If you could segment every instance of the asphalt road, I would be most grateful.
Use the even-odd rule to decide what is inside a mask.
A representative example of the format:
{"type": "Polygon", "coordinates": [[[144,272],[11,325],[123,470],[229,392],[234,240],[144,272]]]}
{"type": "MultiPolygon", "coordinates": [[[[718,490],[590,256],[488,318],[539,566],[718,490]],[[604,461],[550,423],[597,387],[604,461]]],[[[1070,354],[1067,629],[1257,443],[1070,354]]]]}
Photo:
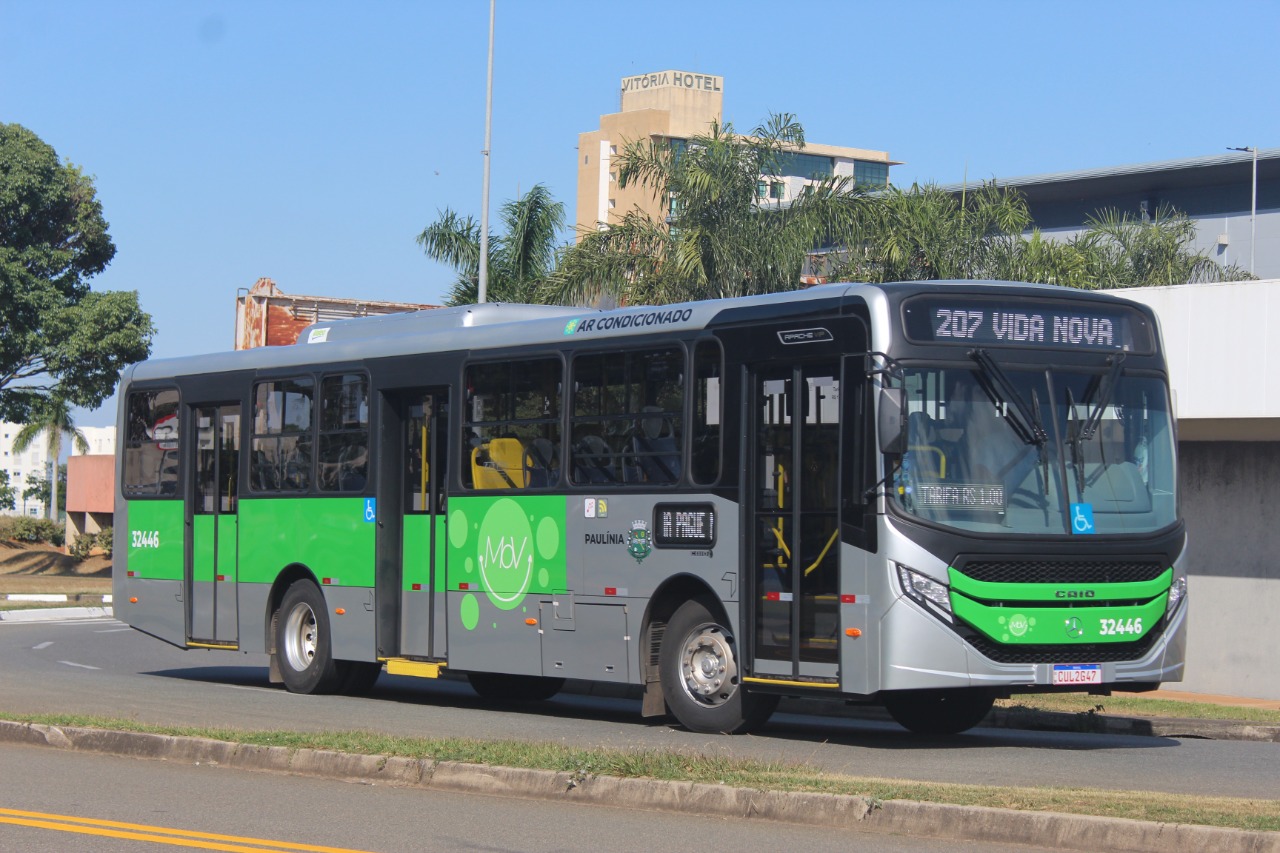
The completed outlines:
{"type": "Polygon", "coordinates": [[[530,739],[581,746],[677,749],[701,753],[805,763],[839,773],[902,779],[1012,785],[1064,786],[1280,799],[1280,744],[989,729],[980,728],[953,739],[920,738],[886,722],[778,714],[764,731],[754,736],[708,736],[641,719],[638,700],[563,695],[547,703],[514,709],[487,706],[464,683],[383,676],[370,698],[297,696],[267,684],[266,657],[216,651],[180,651],[107,619],[66,623],[0,623],[0,717],[5,713],[73,713],[125,717],[150,723],[252,729],[331,730],[361,729],[410,736],[530,739]]]}
{"type": "Polygon", "coordinates": [[[429,853],[436,851],[589,851],[599,853],[686,851],[691,849],[841,851],[865,849],[895,853],[981,853],[1031,853],[1044,848],[912,838],[757,820],[737,820],[684,814],[358,784],[0,744],[0,849],[42,853],[150,853],[179,846],[140,838],[184,830],[182,848],[298,852],[324,847],[328,852],[429,853]]]}

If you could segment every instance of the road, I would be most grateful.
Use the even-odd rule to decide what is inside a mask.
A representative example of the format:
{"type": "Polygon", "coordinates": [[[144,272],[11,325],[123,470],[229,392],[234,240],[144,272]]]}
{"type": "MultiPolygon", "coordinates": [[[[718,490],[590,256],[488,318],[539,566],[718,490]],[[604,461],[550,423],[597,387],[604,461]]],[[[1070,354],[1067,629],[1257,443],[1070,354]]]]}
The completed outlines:
{"type": "Polygon", "coordinates": [[[907,838],[755,820],[749,821],[566,803],[357,784],[277,775],[0,744],[0,849],[45,853],[151,853],[165,849],[249,850],[258,853],[324,849],[331,853],[433,853],[437,851],[591,851],[595,853],[686,851],[691,849],[845,851],[862,848],[893,853],[982,853],[1032,853],[1043,848],[907,838]],[[139,838],[166,836],[173,830],[185,831],[181,846],[139,838]]]}
{"type": "Polygon", "coordinates": [[[267,684],[265,657],[218,651],[181,651],[108,620],[69,623],[0,623],[0,713],[77,713],[128,718],[156,724],[312,731],[360,729],[409,736],[529,739],[578,746],[682,750],[699,753],[803,763],[838,773],[903,779],[1022,786],[1067,786],[1280,799],[1280,744],[980,729],[949,740],[912,736],[892,723],[779,713],[761,734],[737,737],[702,735],[640,718],[638,700],[564,695],[541,705],[516,709],[487,706],[464,683],[383,676],[370,698],[297,696],[267,684]]]}

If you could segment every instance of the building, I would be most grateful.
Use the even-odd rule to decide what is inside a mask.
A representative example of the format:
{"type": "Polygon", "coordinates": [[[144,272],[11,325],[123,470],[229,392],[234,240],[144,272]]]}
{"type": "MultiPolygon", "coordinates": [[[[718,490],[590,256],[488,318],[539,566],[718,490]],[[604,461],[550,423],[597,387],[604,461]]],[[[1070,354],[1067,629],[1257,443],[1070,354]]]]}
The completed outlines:
{"type": "Polygon", "coordinates": [[[294,345],[301,330],[312,323],[371,315],[409,312],[440,307],[435,305],[361,300],[333,297],[291,295],[284,292],[269,278],[260,278],[251,288],[239,290],[237,297],[235,332],[235,349],[239,350],[262,346],[294,345]]]}
{"type": "Polygon", "coordinates": [[[9,483],[14,490],[15,504],[13,509],[2,509],[0,513],[12,515],[16,514],[34,517],[47,517],[47,509],[42,500],[28,500],[23,497],[28,475],[35,474],[43,479],[49,477],[49,457],[46,438],[42,432],[21,454],[12,445],[23,425],[0,421],[0,470],[7,472],[9,483]]]}
{"type": "Polygon", "coordinates": [[[1189,630],[1185,681],[1175,689],[1280,700],[1280,662],[1271,647],[1280,635],[1280,570],[1274,558],[1280,543],[1276,507],[1280,502],[1280,354],[1269,335],[1280,325],[1280,279],[1257,281],[1116,290],[1116,294],[1146,303],[1157,311],[1167,352],[1179,430],[1179,499],[1187,527],[1189,630]]]}
{"type": "MultiPolygon", "coordinates": [[[[600,129],[579,134],[577,200],[575,228],[580,240],[583,234],[618,222],[635,207],[658,220],[672,213],[673,198],[655,198],[648,188],[636,185],[620,187],[614,160],[629,142],[647,139],[679,146],[693,136],[706,133],[712,121],[722,122],[724,77],[672,70],[621,78],[619,112],[600,116],[600,129]]],[[[780,176],[762,176],[756,192],[762,202],[786,203],[795,198],[815,177],[848,176],[865,185],[886,187],[892,162],[887,152],[810,143],[783,160],[780,176]]]]}
{"type": "MultiPolygon", "coordinates": [[[[1223,265],[1236,265],[1264,279],[1280,278],[1280,147],[1254,151],[1225,150],[1219,154],[1185,159],[1020,177],[995,179],[998,186],[1017,189],[1026,199],[1033,222],[1048,237],[1065,238],[1083,230],[1086,220],[1100,210],[1113,209],[1137,218],[1151,217],[1161,205],[1169,204],[1193,218],[1198,230],[1193,249],[1206,252],[1223,265]],[[1256,203],[1253,189],[1256,161],[1256,203]]],[[[958,195],[964,188],[956,183],[944,188],[958,195]]]]}
{"type": "Polygon", "coordinates": [[[116,441],[116,426],[100,427],[80,427],[79,431],[89,444],[87,452],[81,454],[73,441],[67,463],[66,510],[66,544],[69,549],[82,535],[93,535],[112,526],[115,475],[114,460],[116,441]]]}

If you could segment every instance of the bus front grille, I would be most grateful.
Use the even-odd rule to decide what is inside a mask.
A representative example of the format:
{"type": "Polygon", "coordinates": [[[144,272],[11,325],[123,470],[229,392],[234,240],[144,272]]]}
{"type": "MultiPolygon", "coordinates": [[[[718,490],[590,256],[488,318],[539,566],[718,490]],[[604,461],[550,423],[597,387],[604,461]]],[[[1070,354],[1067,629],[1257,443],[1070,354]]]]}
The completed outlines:
{"type": "Polygon", "coordinates": [[[1150,581],[1159,577],[1168,567],[1156,560],[1107,561],[993,560],[970,560],[957,563],[955,569],[973,580],[998,583],[1052,584],[1096,584],[1150,581]]]}

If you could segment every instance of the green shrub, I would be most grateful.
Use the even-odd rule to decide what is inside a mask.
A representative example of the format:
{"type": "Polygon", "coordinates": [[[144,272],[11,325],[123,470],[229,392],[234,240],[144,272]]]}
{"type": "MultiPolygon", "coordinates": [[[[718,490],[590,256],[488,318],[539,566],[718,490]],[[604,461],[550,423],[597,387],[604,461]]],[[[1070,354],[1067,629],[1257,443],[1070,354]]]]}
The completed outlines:
{"type": "Polygon", "coordinates": [[[70,555],[76,559],[82,561],[90,556],[90,553],[96,545],[96,536],[91,534],[84,534],[77,538],[70,548],[70,555]]]}
{"type": "Polygon", "coordinates": [[[8,538],[31,543],[46,542],[60,547],[65,541],[65,533],[63,525],[54,523],[46,519],[35,518],[23,516],[14,518],[9,526],[8,538]]]}
{"type": "Polygon", "coordinates": [[[113,553],[113,528],[109,527],[100,531],[96,536],[96,547],[102,550],[107,557],[111,557],[113,553]]]}

